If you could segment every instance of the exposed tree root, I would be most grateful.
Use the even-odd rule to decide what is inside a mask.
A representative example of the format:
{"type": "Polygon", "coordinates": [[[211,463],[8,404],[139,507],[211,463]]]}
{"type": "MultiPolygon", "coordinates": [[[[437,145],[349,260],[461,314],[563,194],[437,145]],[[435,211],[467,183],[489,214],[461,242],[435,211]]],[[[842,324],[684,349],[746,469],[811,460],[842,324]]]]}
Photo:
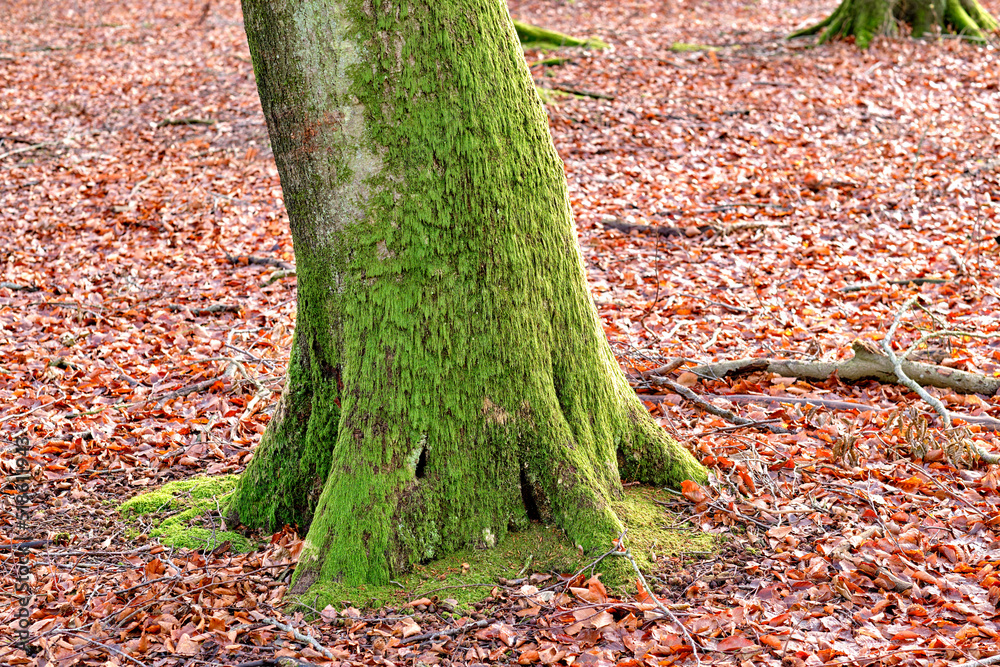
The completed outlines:
{"type": "Polygon", "coordinates": [[[519,40],[523,47],[530,48],[545,48],[580,47],[598,49],[604,49],[609,46],[598,38],[579,38],[525,23],[514,19],[514,24],[519,40]]]}
{"type": "Polygon", "coordinates": [[[822,21],[791,34],[788,39],[819,34],[819,43],[824,43],[832,39],[854,37],[859,47],[866,49],[875,35],[895,35],[899,24],[910,25],[912,36],[919,37],[935,27],[975,41],[985,42],[988,34],[996,32],[1000,24],[975,0],[932,0],[928,2],[921,0],[843,0],[836,10],[822,21]]]}

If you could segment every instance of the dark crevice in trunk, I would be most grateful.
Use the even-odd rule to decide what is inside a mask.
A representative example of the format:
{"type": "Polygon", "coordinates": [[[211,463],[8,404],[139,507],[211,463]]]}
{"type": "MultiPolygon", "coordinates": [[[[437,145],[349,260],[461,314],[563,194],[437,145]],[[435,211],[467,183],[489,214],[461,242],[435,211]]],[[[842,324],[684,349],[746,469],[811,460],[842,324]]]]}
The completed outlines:
{"type": "Polygon", "coordinates": [[[520,488],[523,502],[529,521],[541,521],[542,517],[536,502],[533,489],[527,477],[526,470],[522,467],[520,474],[520,488]]]}
{"type": "Polygon", "coordinates": [[[426,473],[427,457],[427,449],[425,447],[421,449],[416,466],[415,475],[417,479],[421,479],[425,477],[426,473]]]}

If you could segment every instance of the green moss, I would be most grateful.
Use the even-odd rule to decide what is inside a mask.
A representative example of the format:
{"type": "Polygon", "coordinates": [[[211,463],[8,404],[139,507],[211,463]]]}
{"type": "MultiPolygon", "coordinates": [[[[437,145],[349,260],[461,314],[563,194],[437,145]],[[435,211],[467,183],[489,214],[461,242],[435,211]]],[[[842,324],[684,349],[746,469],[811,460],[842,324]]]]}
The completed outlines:
{"type": "MultiPolygon", "coordinates": [[[[457,600],[459,610],[469,609],[472,604],[488,597],[500,578],[515,579],[535,572],[566,574],[575,573],[595,560],[595,554],[582,555],[561,530],[534,522],[525,531],[511,532],[493,549],[464,549],[440,559],[421,565],[387,585],[350,585],[329,582],[314,584],[305,594],[288,599],[294,605],[298,600],[316,610],[331,605],[338,609],[350,605],[363,609],[375,610],[390,607],[400,608],[410,600],[422,597],[457,600]]],[[[645,574],[656,574],[656,559],[692,552],[711,552],[717,549],[716,538],[687,526],[683,529],[665,528],[683,521],[683,517],[669,512],[655,501],[666,502],[674,496],[650,487],[629,487],[614,507],[628,529],[627,545],[645,574]]],[[[612,593],[635,593],[634,571],[623,558],[607,558],[598,569],[604,573],[602,579],[612,593]]],[[[601,553],[612,546],[608,542],[601,553]]]]}
{"type": "Polygon", "coordinates": [[[674,42],[670,47],[671,51],[678,52],[719,51],[718,47],[707,45],[678,42],[674,42]]]}
{"type": "Polygon", "coordinates": [[[555,31],[528,24],[514,19],[513,21],[518,38],[523,48],[536,48],[546,49],[566,47],[579,47],[595,49],[607,49],[608,44],[597,38],[579,38],[555,31]]]}
{"type": "Polygon", "coordinates": [[[254,544],[242,535],[229,531],[219,531],[199,525],[205,523],[204,514],[224,507],[237,482],[235,474],[211,477],[195,477],[168,483],[156,490],[136,496],[121,504],[118,508],[124,519],[155,514],[165,516],[150,533],[150,537],[157,538],[166,546],[199,550],[211,550],[226,541],[230,541],[232,550],[238,552],[247,552],[253,550],[254,544]]]}

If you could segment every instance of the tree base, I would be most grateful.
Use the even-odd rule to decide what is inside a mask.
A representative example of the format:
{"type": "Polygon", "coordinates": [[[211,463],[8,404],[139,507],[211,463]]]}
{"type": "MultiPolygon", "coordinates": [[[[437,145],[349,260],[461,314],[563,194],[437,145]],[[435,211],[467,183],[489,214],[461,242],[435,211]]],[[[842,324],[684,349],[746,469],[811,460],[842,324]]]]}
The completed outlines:
{"type": "Polygon", "coordinates": [[[933,0],[929,3],[918,0],[904,0],[898,3],[887,0],[844,0],[829,17],[819,23],[791,34],[789,39],[819,34],[818,44],[832,40],[853,37],[859,47],[866,49],[875,35],[896,35],[899,24],[910,25],[912,37],[919,38],[936,26],[947,32],[953,33],[974,41],[985,42],[988,34],[996,32],[1000,24],[975,0],[933,0]]]}
{"type": "MultiPolygon", "coordinates": [[[[559,528],[570,549],[591,558],[607,550],[623,529],[632,527],[619,478],[673,488],[688,478],[704,483],[707,473],[690,454],[655,423],[626,384],[624,390],[601,396],[594,387],[574,386],[561,402],[552,394],[523,401],[520,413],[485,400],[472,409],[486,418],[483,430],[467,434],[464,443],[441,434],[417,441],[415,450],[376,437],[366,449],[367,469],[380,451],[395,451],[391,459],[406,457],[402,467],[372,474],[352,474],[360,465],[340,456],[346,448],[343,436],[333,448],[327,431],[339,411],[328,395],[312,402],[307,419],[295,406],[295,393],[288,390],[233,498],[229,518],[249,526],[274,530],[289,522],[310,530],[290,592],[302,594],[329,586],[382,585],[419,565],[463,549],[493,549],[512,532],[522,531],[537,521],[559,528]],[[456,448],[429,444],[455,442],[456,448]]],[[[471,415],[458,415],[454,423],[439,418],[446,432],[461,433],[460,423],[475,428],[471,415]]],[[[339,427],[353,445],[357,433],[339,427]]],[[[471,398],[455,402],[472,404],[471,398]]]]}
{"type": "MultiPolygon", "coordinates": [[[[467,610],[490,595],[498,580],[523,578],[534,572],[571,574],[587,567],[599,556],[611,548],[610,544],[598,554],[583,554],[555,527],[534,522],[525,530],[511,533],[493,549],[468,548],[416,567],[385,585],[319,582],[297,598],[313,609],[322,609],[328,604],[340,609],[348,605],[363,610],[400,608],[413,599],[425,597],[453,598],[457,612],[467,610]]],[[[643,571],[655,573],[657,564],[653,559],[693,552],[714,552],[719,544],[715,536],[700,531],[664,529],[663,525],[672,525],[684,520],[684,515],[669,512],[663,506],[675,497],[656,488],[632,486],[626,489],[621,500],[614,503],[614,508],[629,529],[626,543],[643,571]]],[[[624,559],[608,558],[597,566],[602,582],[611,589],[629,594],[635,593],[635,573],[624,559]]]]}

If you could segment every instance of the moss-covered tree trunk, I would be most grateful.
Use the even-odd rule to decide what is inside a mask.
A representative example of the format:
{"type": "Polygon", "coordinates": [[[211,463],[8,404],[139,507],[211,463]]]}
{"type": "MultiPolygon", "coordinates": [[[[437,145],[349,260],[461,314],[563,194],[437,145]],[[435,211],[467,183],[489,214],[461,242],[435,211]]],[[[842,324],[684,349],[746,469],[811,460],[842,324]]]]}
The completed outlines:
{"type": "Polygon", "coordinates": [[[819,43],[842,37],[854,36],[858,45],[866,49],[874,35],[896,33],[898,25],[903,24],[910,26],[913,37],[920,37],[935,27],[983,42],[988,34],[998,30],[998,22],[975,0],[842,0],[841,4],[829,17],[817,24],[792,34],[790,39],[820,33],[819,43]]]}
{"type": "Polygon", "coordinates": [[[296,593],[323,582],[380,583],[410,565],[469,545],[489,545],[536,516],[556,524],[584,548],[605,548],[622,527],[608,503],[621,492],[620,477],[669,486],[705,473],[690,454],[663,434],[631,390],[610,350],[588,293],[568,202],[564,173],[504,3],[498,0],[244,0],[245,23],[259,90],[292,228],[298,278],[298,314],[286,388],[276,413],[237,489],[232,508],[244,524],[276,527],[288,521],[310,526],[292,589],[296,593]]]}

